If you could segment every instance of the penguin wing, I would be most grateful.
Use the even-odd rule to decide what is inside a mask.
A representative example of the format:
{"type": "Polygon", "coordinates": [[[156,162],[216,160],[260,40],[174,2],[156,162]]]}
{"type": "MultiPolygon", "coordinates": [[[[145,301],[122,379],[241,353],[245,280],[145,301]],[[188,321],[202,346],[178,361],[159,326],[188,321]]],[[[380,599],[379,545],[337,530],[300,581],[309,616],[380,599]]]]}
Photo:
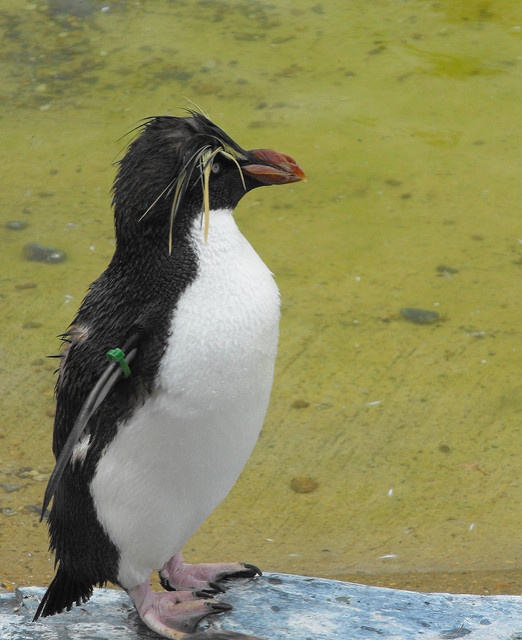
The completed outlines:
{"type": "Polygon", "coordinates": [[[91,417],[121,376],[127,377],[131,374],[128,366],[138,351],[136,344],[140,336],[140,333],[133,333],[121,349],[112,349],[107,354],[109,361],[105,370],[96,383],[85,400],[58,456],[55,467],[48,481],[43,501],[41,515],[42,519],[71,457],[75,446],[82,436],[91,417]]]}

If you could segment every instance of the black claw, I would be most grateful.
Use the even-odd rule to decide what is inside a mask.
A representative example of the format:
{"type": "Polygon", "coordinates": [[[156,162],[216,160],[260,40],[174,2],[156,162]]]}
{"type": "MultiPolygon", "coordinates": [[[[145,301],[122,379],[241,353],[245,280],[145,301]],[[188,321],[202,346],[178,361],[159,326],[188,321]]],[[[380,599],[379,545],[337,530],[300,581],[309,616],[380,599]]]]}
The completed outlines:
{"type": "Polygon", "coordinates": [[[197,591],[193,592],[194,597],[205,598],[203,599],[209,598],[213,598],[216,594],[217,593],[215,590],[207,589],[197,591]]]}
{"type": "Polygon", "coordinates": [[[248,571],[248,577],[253,577],[257,575],[262,576],[262,571],[256,566],[252,564],[244,563],[243,562],[245,569],[249,570],[248,571]]]}
{"type": "Polygon", "coordinates": [[[233,608],[230,604],[223,602],[209,602],[208,601],[207,606],[213,610],[212,612],[214,613],[218,613],[222,612],[229,611],[233,608]]]}
{"type": "Polygon", "coordinates": [[[175,591],[175,590],[170,584],[169,580],[161,575],[161,573],[159,573],[160,583],[163,588],[167,591],[175,591]]]}
{"type": "Polygon", "coordinates": [[[208,582],[209,586],[217,593],[225,593],[226,590],[225,587],[217,582],[208,582]]]}
{"type": "Polygon", "coordinates": [[[225,582],[239,578],[249,578],[254,577],[257,575],[261,576],[262,574],[261,570],[256,566],[252,564],[242,563],[244,568],[230,575],[226,575],[219,579],[221,582],[225,582]]]}

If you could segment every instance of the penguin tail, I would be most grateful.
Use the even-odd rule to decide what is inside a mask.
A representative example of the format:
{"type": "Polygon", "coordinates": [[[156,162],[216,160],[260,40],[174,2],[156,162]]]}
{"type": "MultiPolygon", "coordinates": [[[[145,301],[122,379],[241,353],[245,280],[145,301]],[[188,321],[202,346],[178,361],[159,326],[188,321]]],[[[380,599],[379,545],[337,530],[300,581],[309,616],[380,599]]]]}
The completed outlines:
{"type": "Polygon", "coordinates": [[[33,618],[33,623],[40,617],[45,617],[60,613],[65,609],[68,611],[72,608],[73,604],[80,605],[86,602],[91,596],[93,592],[93,586],[90,582],[86,582],[78,579],[59,566],[56,574],[46,591],[33,618]]]}

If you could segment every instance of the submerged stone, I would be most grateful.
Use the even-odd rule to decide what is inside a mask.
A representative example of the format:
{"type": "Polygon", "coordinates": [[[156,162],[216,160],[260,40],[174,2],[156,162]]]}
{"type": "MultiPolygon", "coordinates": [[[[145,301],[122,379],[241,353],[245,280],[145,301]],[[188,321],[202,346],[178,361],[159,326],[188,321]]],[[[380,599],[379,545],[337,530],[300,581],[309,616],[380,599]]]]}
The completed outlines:
{"type": "Polygon", "coordinates": [[[417,308],[403,308],[399,310],[401,315],[404,319],[417,324],[427,325],[437,323],[441,319],[439,314],[434,311],[417,308]]]}
{"type": "Polygon", "coordinates": [[[28,224],[26,221],[22,220],[14,220],[6,223],[6,228],[10,230],[21,230],[27,228],[28,224]]]}
{"type": "Polygon", "coordinates": [[[27,260],[32,261],[54,263],[62,262],[66,260],[66,255],[63,250],[46,247],[36,242],[26,244],[23,248],[23,255],[27,260]]]}

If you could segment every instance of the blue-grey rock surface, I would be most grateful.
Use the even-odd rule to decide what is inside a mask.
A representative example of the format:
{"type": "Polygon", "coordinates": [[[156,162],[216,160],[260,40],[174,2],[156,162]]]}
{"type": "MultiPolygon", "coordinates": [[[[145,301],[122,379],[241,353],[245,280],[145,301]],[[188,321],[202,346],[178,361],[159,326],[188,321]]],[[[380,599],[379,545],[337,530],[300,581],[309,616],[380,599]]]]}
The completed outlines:
{"type": "MultiPolygon", "coordinates": [[[[330,580],[282,574],[267,574],[260,578],[229,583],[226,593],[220,597],[235,608],[229,613],[213,617],[199,626],[203,628],[227,630],[252,634],[268,640],[438,640],[464,638],[468,640],[522,640],[522,596],[483,596],[434,593],[419,593],[367,586],[330,580]]],[[[32,623],[32,617],[45,589],[37,587],[25,587],[9,592],[0,592],[0,639],[5,640],[108,640],[129,640],[158,637],[142,625],[125,593],[114,589],[97,589],[89,603],[66,613],[32,623]]]]}

